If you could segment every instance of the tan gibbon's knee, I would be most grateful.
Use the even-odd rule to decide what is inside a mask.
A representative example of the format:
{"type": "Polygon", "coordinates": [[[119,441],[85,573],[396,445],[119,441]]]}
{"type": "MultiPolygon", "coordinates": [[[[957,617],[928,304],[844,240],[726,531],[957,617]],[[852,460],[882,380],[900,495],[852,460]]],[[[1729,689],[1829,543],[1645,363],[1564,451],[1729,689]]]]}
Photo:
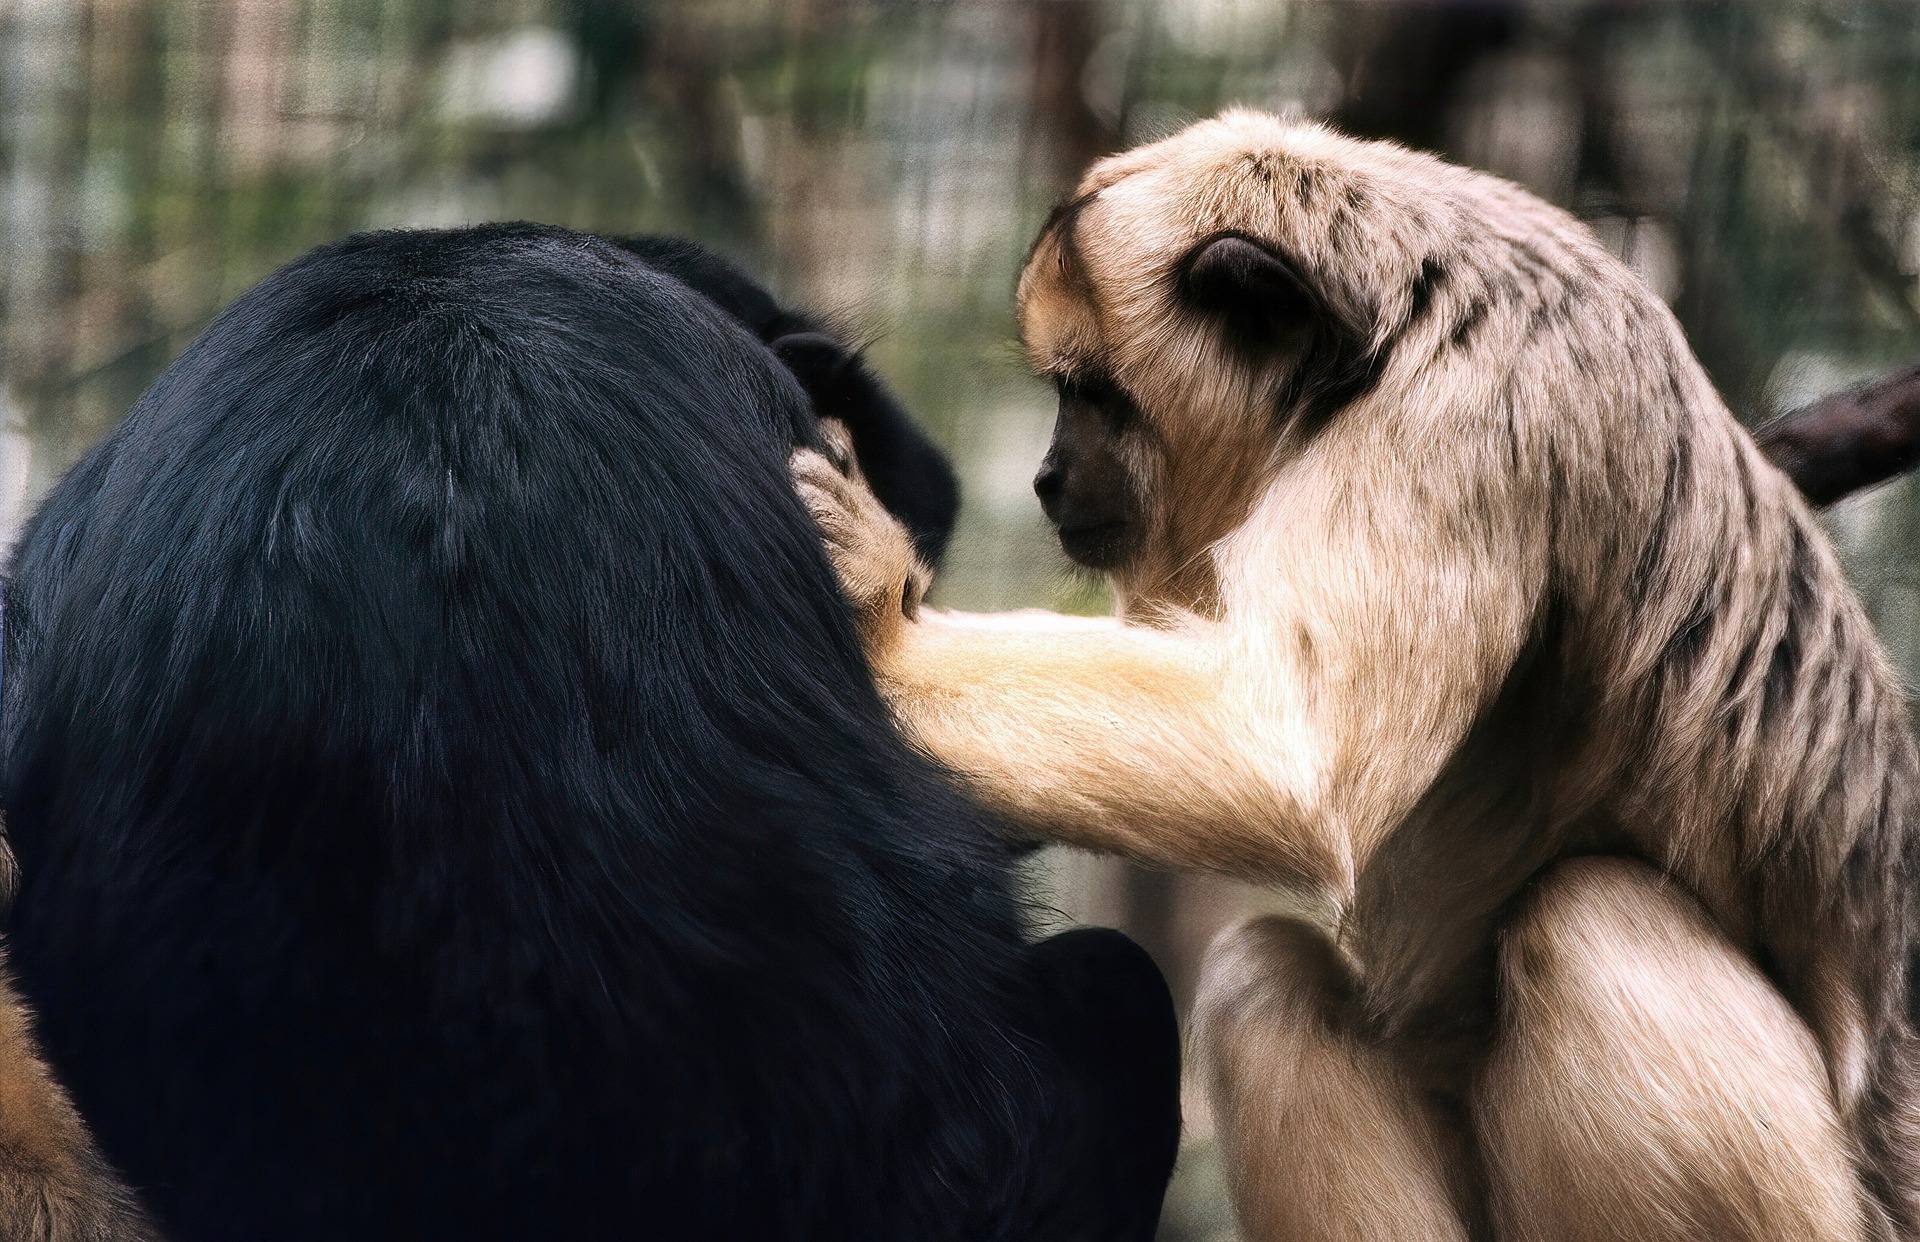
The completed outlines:
{"type": "Polygon", "coordinates": [[[1245,1236],[1260,1242],[1448,1242],[1466,1237],[1449,1195],[1442,1151],[1429,1120],[1385,1056],[1349,1031],[1346,1015],[1352,984],[1338,955],[1312,927],[1290,920],[1265,916],[1228,930],[1215,941],[1204,963],[1195,1014],[1195,1040],[1224,1153],[1236,1215],[1245,1236]]]}
{"type": "Polygon", "coordinates": [[[157,1242],[158,1236],[112,1170],[97,1153],[82,1120],[42,1060],[32,1036],[27,1008],[0,976],[0,1237],[9,1242],[157,1242]]]}
{"type": "Polygon", "coordinates": [[[1501,939],[1499,1034],[1474,1103],[1502,1242],[1644,1242],[1648,1240],[1856,1240],[1873,1236],[1818,1047],[1807,1027],[1763,976],[1712,924],[1697,902],[1644,865],[1597,857],[1558,864],[1529,895],[1501,939]]]}

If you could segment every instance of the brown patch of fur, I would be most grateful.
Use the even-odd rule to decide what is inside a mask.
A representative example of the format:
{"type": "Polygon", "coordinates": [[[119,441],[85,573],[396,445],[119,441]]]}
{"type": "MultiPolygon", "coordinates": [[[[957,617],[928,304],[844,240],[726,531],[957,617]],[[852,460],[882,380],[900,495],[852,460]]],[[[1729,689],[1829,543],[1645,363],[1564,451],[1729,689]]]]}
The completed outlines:
{"type": "Polygon", "coordinates": [[[132,1195],[97,1153],[82,1121],[41,1058],[33,1040],[27,1009],[0,975],[0,1237],[12,1242],[158,1242],[158,1235],[145,1220],[132,1195]]]}

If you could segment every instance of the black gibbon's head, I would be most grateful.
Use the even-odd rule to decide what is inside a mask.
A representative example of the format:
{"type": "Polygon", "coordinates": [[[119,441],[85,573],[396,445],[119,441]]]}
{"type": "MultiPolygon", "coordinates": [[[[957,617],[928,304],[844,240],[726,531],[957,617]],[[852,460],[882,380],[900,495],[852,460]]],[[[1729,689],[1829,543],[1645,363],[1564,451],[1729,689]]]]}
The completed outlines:
{"type": "Polygon", "coordinates": [[[781,306],[767,290],[725,259],[692,242],[676,237],[642,235],[610,239],[616,244],[708,298],[766,342],[807,393],[818,417],[837,419],[847,426],[860,467],[878,499],[909,529],[920,557],[937,569],[954,526],[959,503],[958,478],[942,451],[926,436],[856,350],[809,317],[781,306]]]}
{"type": "Polygon", "coordinates": [[[1484,410],[1523,347],[1559,332],[1594,356],[1631,351],[1630,338],[1610,340],[1579,314],[1581,295],[1604,286],[1609,306],[1627,306],[1648,325],[1671,317],[1574,219],[1505,182],[1384,143],[1355,141],[1321,127],[1248,112],[1230,112],[1159,142],[1099,161],[1042,229],[1020,277],[1017,307],[1022,338],[1034,369],[1053,382],[1061,398],[1053,439],[1034,486],[1070,557],[1112,575],[1123,596],[1143,591],[1203,605],[1212,587],[1209,548],[1242,526],[1269,486],[1329,428],[1396,428],[1380,444],[1458,434],[1445,420],[1464,402],[1439,399],[1493,386],[1484,410]]]}

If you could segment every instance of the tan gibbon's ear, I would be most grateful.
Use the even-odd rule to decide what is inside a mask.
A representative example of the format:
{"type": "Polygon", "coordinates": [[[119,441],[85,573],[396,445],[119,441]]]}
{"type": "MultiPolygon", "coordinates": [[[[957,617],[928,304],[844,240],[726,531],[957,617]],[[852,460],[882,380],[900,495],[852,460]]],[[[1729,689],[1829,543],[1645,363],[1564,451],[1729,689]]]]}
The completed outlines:
{"type": "Polygon", "coordinates": [[[1188,306],[1219,325],[1222,343],[1241,360],[1261,365],[1284,360],[1289,376],[1280,396],[1280,407],[1316,423],[1368,391],[1377,379],[1386,355],[1372,345],[1371,316],[1324,297],[1286,256],[1270,246],[1240,233],[1219,234],[1199,244],[1178,268],[1180,291],[1188,306]]]}
{"type": "Polygon", "coordinates": [[[1231,340],[1251,346],[1268,346],[1323,329],[1331,317],[1319,298],[1281,255],[1264,245],[1240,234],[1225,234],[1204,241],[1192,253],[1181,268],[1181,290],[1188,303],[1196,309],[1220,318],[1231,340]]]}

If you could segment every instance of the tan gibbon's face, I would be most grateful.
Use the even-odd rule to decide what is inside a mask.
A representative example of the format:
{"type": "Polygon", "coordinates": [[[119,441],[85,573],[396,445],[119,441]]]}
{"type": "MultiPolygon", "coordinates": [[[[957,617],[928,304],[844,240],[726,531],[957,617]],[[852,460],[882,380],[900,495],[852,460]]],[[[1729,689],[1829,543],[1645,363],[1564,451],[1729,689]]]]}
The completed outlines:
{"type": "Polygon", "coordinates": [[[1053,441],[1034,486],[1067,554],[1084,565],[1111,573],[1122,588],[1204,600],[1207,547],[1239,525],[1277,466],[1380,386],[1399,338],[1417,328],[1441,346],[1470,340],[1503,292],[1475,287],[1516,263],[1512,246],[1487,260],[1483,224],[1494,219],[1547,270],[1589,272],[1602,255],[1574,221],[1507,183],[1393,146],[1348,139],[1317,126],[1237,111],[1097,164],[1044,228],[1021,276],[1017,301],[1021,332],[1033,367],[1056,385],[1060,401],[1053,441]]]}

